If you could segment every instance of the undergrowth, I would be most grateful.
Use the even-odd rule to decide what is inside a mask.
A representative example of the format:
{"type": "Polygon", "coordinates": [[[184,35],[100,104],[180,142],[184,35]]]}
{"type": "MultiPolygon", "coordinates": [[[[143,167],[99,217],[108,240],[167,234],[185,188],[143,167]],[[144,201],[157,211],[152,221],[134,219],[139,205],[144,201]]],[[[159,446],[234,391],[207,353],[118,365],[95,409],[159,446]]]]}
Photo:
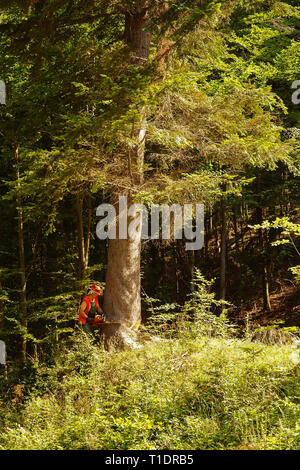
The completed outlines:
{"type": "Polygon", "coordinates": [[[0,439],[0,449],[273,449],[296,449],[299,444],[299,370],[292,346],[270,346],[253,344],[242,340],[211,337],[189,337],[185,334],[175,339],[146,343],[138,350],[126,350],[109,353],[93,345],[82,335],[76,337],[72,350],[57,359],[56,365],[49,368],[39,367],[35,386],[21,404],[16,403],[2,404],[0,439]]]}
{"type": "Polygon", "coordinates": [[[209,292],[210,282],[204,280],[198,271],[195,281],[196,290],[182,310],[164,314],[161,308],[156,322],[151,324],[139,348],[108,351],[93,342],[82,333],[76,332],[54,352],[52,363],[44,364],[30,363],[22,374],[9,371],[8,383],[3,377],[0,386],[3,397],[0,401],[0,449],[103,449],[107,450],[144,449],[281,449],[286,450],[299,448],[300,435],[299,368],[300,360],[297,344],[273,345],[251,342],[247,331],[243,338],[237,338],[233,327],[227,323],[226,315],[217,316],[211,313],[212,307],[220,305],[209,292]]]}

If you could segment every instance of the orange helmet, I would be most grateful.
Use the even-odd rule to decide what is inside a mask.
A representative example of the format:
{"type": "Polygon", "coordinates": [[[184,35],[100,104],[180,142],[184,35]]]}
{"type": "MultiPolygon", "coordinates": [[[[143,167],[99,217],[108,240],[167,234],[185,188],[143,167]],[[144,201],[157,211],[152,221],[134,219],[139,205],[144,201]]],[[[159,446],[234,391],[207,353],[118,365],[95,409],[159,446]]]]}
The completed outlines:
{"type": "Polygon", "coordinates": [[[103,291],[101,287],[99,285],[95,284],[93,284],[91,288],[91,290],[99,295],[103,295],[103,291]]]}

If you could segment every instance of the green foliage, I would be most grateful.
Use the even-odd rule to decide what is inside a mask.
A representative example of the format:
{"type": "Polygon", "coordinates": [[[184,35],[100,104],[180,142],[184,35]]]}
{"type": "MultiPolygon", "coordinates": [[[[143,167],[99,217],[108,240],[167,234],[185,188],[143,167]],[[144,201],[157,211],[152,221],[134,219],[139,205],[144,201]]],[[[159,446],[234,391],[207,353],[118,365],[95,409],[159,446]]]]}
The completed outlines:
{"type": "MultiPolygon", "coordinates": [[[[1,235],[0,333],[8,340],[9,353],[20,349],[20,341],[27,339],[28,364],[17,364],[14,356],[8,363],[8,385],[0,378],[0,449],[296,449],[299,444],[299,360],[297,348],[259,345],[233,338],[234,329],[226,319],[227,303],[216,300],[211,283],[196,269],[192,293],[183,307],[171,300],[163,304],[147,296],[152,315],[145,329],[159,336],[138,350],[108,353],[93,346],[82,334],[71,335],[82,289],[105,267],[101,257],[107,248],[91,239],[91,262],[83,282],[76,281],[78,260],[75,196],[94,195],[94,202],[106,200],[110,192],[130,192],[135,200],[148,204],[158,202],[204,202],[212,207],[216,236],[219,229],[217,200],[226,200],[228,219],[239,206],[241,196],[251,215],[238,217],[234,254],[231,240],[227,240],[230,273],[237,265],[238,281],[256,286],[260,282],[259,263],[267,258],[263,245],[243,232],[256,209],[265,208],[278,214],[279,194],[297,205],[299,165],[299,112],[291,103],[291,81],[297,79],[299,60],[299,9],[290,2],[259,0],[202,1],[156,0],[148,3],[153,18],[147,28],[152,33],[149,60],[136,66],[124,37],[125,13],[136,14],[143,2],[139,0],[51,1],[0,0],[0,45],[1,79],[7,83],[8,105],[0,108],[0,207],[5,229],[1,235]],[[144,116],[147,120],[142,185],[134,185],[130,157],[140,144],[137,131],[144,116]],[[19,302],[20,293],[17,226],[15,219],[20,208],[23,216],[26,270],[26,302],[19,302]],[[160,70],[157,54],[164,42],[171,47],[160,70]],[[12,162],[14,145],[19,145],[19,168],[12,162]],[[167,2],[170,10],[160,15],[157,9],[167,2]]],[[[285,238],[272,243],[285,257],[290,243],[298,250],[299,225],[282,218],[255,228],[282,231],[285,238]]],[[[203,258],[216,276],[208,252],[203,258]]],[[[215,252],[211,232],[207,249],[215,252]]],[[[300,280],[300,267],[291,270],[300,280]]]]}
{"type": "Polygon", "coordinates": [[[191,320],[194,322],[193,329],[197,335],[220,336],[228,336],[229,333],[234,331],[234,327],[228,323],[226,316],[226,307],[230,305],[228,302],[221,300],[217,300],[214,292],[210,292],[210,289],[214,282],[214,280],[207,281],[199,270],[195,268],[193,280],[193,291],[190,295],[190,299],[184,306],[181,321],[191,320]],[[215,315],[213,312],[215,309],[215,315]],[[221,311],[222,313],[218,315],[221,311]]]}
{"type": "Polygon", "coordinates": [[[190,299],[182,306],[175,303],[171,304],[163,303],[158,299],[154,299],[144,294],[144,300],[150,313],[145,329],[150,332],[165,336],[184,335],[187,331],[192,332],[196,335],[206,335],[210,336],[227,335],[230,328],[226,320],[226,313],[224,307],[228,305],[228,302],[216,300],[214,292],[210,292],[210,289],[215,280],[207,281],[198,269],[195,269],[192,282],[193,288],[193,292],[189,295],[190,299]],[[222,314],[220,317],[211,312],[214,310],[219,310],[223,308],[222,314]]]}
{"type": "MultiPolygon", "coordinates": [[[[272,229],[281,230],[281,235],[288,236],[288,238],[284,238],[274,241],[271,246],[278,246],[287,245],[291,244],[299,257],[300,257],[300,253],[298,249],[294,240],[294,237],[300,237],[300,224],[290,221],[289,217],[285,217],[281,218],[277,217],[273,222],[265,221],[260,225],[256,225],[252,227],[257,230],[261,229],[264,230],[268,230],[272,229]]],[[[296,280],[300,281],[300,264],[299,266],[295,266],[290,269],[295,276],[296,280]]]]}
{"type": "MultiPolygon", "coordinates": [[[[1,407],[0,449],[173,449],[296,449],[299,445],[299,428],[297,424],[299,413],[299,358],[291,346],[260,346],[243,341],[226,338],[192,337],[187,334],[184,338],[147,343],[140,349],[108,353],[95,347],[82,335],[74,337],[72,347],[56,358],[56,365],[51,367],[40,367],[35,376],[35,387],[18,408],[18,416],[8,402],[1,407]]],[[[23,398],[15,395],[15,402],[23,398]]]]}
{"type": "Polygon", "coordinates": [[[197,337],[198,335],[217,336],[226,336],[234,331],[234,326],[229,324],[226,317],[226,307],[230,305],[228,302],[217,300],[214,292],[210,292],[214,280],[209,281],[204,278],[199,269],[195,269],[192,282],[193,291],[189,296],[189,300],[182,306],[175,303],[171,304],[163,303],[157,299],[151,298],[145,294],[144,299],[150,314],[145,329],[149,332],[169,337],[193,333],[197,337]],[[221,315],[217,314],[222,311],[221,315]]]}
{"type": "Polygon", "coordinates": [[[290,268],[291,271],[295,277],[296,280],[300,281],[300,265],[290,268]]]}

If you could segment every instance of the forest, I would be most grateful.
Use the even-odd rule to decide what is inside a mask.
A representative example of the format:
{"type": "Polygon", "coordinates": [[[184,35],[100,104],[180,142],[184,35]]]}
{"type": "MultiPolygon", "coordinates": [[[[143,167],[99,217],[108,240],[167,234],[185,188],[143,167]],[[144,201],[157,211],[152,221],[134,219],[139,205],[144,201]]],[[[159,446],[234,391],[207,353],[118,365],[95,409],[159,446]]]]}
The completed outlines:
{"type": "Polygon", "coordinates": [[[0,335],[0,450],[299,450],[300,444],[300,11],[297,0],[0,0],[0,335]]]}

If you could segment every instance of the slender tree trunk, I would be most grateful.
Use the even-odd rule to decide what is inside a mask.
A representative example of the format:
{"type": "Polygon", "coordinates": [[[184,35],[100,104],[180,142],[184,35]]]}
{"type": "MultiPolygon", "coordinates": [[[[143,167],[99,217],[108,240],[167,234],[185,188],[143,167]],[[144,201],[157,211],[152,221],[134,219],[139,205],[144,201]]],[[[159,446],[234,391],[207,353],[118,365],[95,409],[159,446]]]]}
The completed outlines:
{"type": "Polygon", "coordinates": [[[78,246],[79,264],[78,275],[80,281],[84,278],[84,267],[85,251],[84,240],[83,217],[83,195],[81,194],[77,194],[76,196],[76,200],[77,222],[77,228],[78,246]]]}
{"type": "MultiPolygon", "coordinates": [[[[270,311],[272,310],[270,298],[269,285],[269,272],[268,261],[266,260],[265,249],[264,235],[262,229],[259,229],[259,245],[262,258],[261,269],[261,277],[263,297],[263,306],[264,310],[270,311]]],[[[262,224],[264,216],[263,208],[259,207],[257,209],[257,214],[258,224],[262,224]]]]}
{"type": "Polygon", "coordinates": [[[208,258],[208,250],[209,244],[210,232],[207,218],[205,218],[205,230],[204,248],[204,256],[205,262],[208,258]]]}
{"type": "MultiPolygon", "coordinates": [[[[3,303],[0,298],[0,324],[1,326],[1,322],[3,318],[3,303]]],[[[0,281],[0,290],[1,292],[3,288],[1,280],[0,281]]]]}
{"type": "MultiPolygon", "coordinates": [[[[28,324],[27,315],[27,293],[26,270],[25,256],[24,241],[24,230],[23,213],[22,200],[20,180],[19,165],[19,149],[17,143],[14,146],[14,155],[16,176],[17,192],[16,200],[17,204],[18,220],[18,229],[19,251],[19,260],[21,275],[21,305],[23,326],[27,329],[28,324]]],[[[22,353],[24,361],[26,362],[27,356],[27,341],[24,336],[22,343],[22,353]]]]}
{"type": "Polygon", "coordinates": [[[269,268],[267,264],[265,264],[263,268],[263,277],[262,275],[263,281],[263,295],[264,305],[264,309],[270,311],[272,310],[270,298],[269,285],[269,268]]]}
{"type": "Polygon", "coordinates": [[[215,240],[216,252],[219,253],[220,253],[220,245],[219,238],[218,227],[217,223],[218,221],[216,217],[215,235],[213,236],[215,236],[215,240]]]}
{"type": "MultiPolygon", "coordinates": [[[[126,331],[126,328],[135,328],[140,322],[141,317],[140,276],[141,230],[140,226],[135,238],[122,239],[118,238],[119,221],[117,219],[117,238],[109,241],[104,310],[107,315],[108,319],[120,322],[122,331],[126,331]]],[[[150,34],[144,30],[149,20],[146,8],[139,12],[125,15],[125,41],[131,50],[131,63],[136,66],[144,66],[147,62],[149,55],[150,34]]],[[[140,119],[133,123],[131,135],[136,143],[135,148],[128,150],[128,171],[133,187],[137,187],[143,183],[144,154],[146,130],[146,111],[143,106],[139,111],[140,119]]],[[[111,327],[108,336],[114,336],[120,329],[111,327]]],[[[134,217],[129,218],[127,214],[127,227],[134,217]]],[[[130,191],[128,195],[128,206],[131,202],[130,191]]]]}
{"type": "Polygon", "coordinates": [[[213,229],[213,208],[211,205],[209,208],[209,230],[210,234],[212,233],[213,229]]]}
{"type": "Polygon", "coordinates": [[[241,202],[239,209],[240,222],[241,238],[241,251],[243,251],[245,246],[244,239],[244,226],[243,209],[243,202],[241,202]]]}
{"type": "Polygon", "coordinates": [[[226,262],[227,242],[227,221],[226,216],[227,218],[225,203],[224,199],[221,202],[221,241],[220,264],[220,299],[225,300],[226,296],[226,262]]]}
{"type": "Polygon", "coordinates": [[[242,272],[241,265],[239,257],[240,251],[240,238],[242,241],[242,246],[243,244],[243,229],[241,226],[241,234],[239,234],[238,223],[238,218],[239,214],[237,208],[237,206],[234,206],[233,211],[233,223],[234,227],[235,245],[236,261],[235,259],[236,273],[236,278],[237,290],[236,288],[237,296],[237,306],[239,306],[241,302],[242,295],[241,282],[242,276],[242,272]]]}
{"type": "Polygon", "coordinates": [[[208,219],[206,216],[205,221],[205,238],[204,243],[205,241],[204,250],[204,258],[206,262],[208,260],[209,252],[209,243],[212,236],[213,230],[213,210],[212,206],[209,206],[209,212],[208,219]]]}
{"type": "Polygon", "coordinates": [[[233,223],[234,227],[235,241],[235,247],[236,253],[238,256],[239,252],[239,237],[238,230],[237,215],[237,211],[235,206],[234,205],[233,212],[233,223]]]}
{"type": "Polygon", "coordinates": [[[86,273],[88,267],[89,261],[89,252],[90,246],[91,232],[92,212],[92,204],[91,197],[90,193],[88,193],[87,198],[87,203],[88,207],[87,211],[88,213],[86,234],[85,241],[85,245],[84,252],[85,250],[84,263],[84,272],[86,273]]]}
{"type": "Polygon", "coordinates": [[[288,171],[287,167],[284,167],[283,169],[282,180],[283,185],[282,198],[282,202],[284,214],[282,215],[287,216],[288,216],[290,212],[291,207],[290,209],[289,195],[289,191],[287,186],[288,176],[288,171]]]}
{"type": "Polygon", "coordinates": [[[194,250],[190,250],[192,251],[188,252],[189,265],[191,282],[191,292],[194,292],[195,290],[194,278],[195,262],[195,252],[194,250]]]}
{"type": "MultiPolygon", "coordinates": [[[[2,329],[4,318],[4,304],[0,298],[0,332],[2,329]]],[[[3,286],[1,280],[0,281],[0,295],[1,293],[1,292],[3,288],[3,286]]]]}
{"type": "Polygon", "coordinates": [[[89,260],[89,252],[91,232],[91,222],[92,214],[91,199],[90,194],[87,195],[88,209],[87,213],[88,213],[87,221],[86,234],[84,228],[83,212],[84,194],[77,194],[76,199],[77,224],[79,264],[78,275],[79,280],[84,280],[88,266],[89,260]]]}
{"type": "Polygon", "coordinates": [[[178,259],[177,254],[177,250],[176,253],[176,302],[179,302],[180,298],[180,289],[179,274],[178,259]]]}

